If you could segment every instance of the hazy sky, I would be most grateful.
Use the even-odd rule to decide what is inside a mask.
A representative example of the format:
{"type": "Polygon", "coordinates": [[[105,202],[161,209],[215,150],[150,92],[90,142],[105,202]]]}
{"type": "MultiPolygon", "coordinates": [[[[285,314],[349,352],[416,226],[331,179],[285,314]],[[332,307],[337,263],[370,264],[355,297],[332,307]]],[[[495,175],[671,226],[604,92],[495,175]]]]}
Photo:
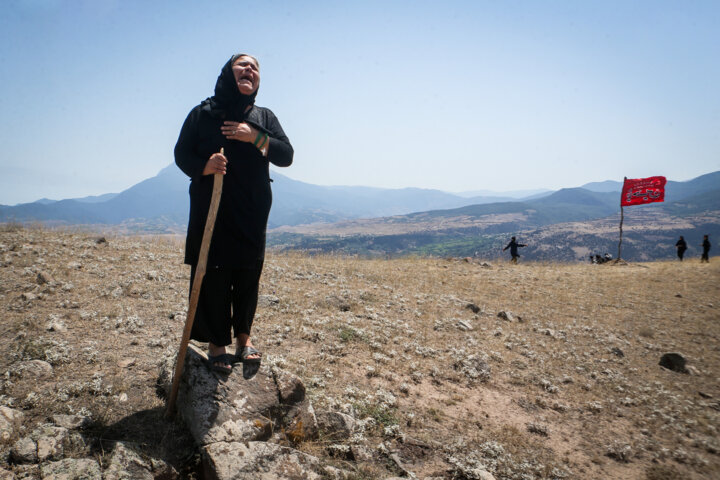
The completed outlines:
{"type": "Polygon", "coordinates": [[[59,199],[119,191],[153,175],[173,161],[172,151],[182,123],[190,109],[211,94],[222,64],[237,50],[254,54],[261,60],[261,82],[257,103],[275,111],[295,149],[295,163],[281,173],[312,184],[434,188],[451,191],[574,187],[590,181],[664,175],[673,180],[687,180],[720,168],[720,1],[421,1],[305,2],[69,0],[3,0],[0,11],[0,204],[13,204],[45,197],[59,199]]]}

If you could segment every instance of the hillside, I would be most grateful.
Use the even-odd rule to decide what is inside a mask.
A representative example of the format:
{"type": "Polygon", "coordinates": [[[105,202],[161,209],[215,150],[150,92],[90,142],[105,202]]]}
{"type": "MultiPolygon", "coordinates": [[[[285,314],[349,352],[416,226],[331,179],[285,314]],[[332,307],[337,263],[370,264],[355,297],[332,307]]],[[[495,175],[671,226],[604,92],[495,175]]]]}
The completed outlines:
{"type": "MultiPolygon", "coordinates": [[[[270,253],[262,279],[260,304],[253,334],[266,363],[289,370],[303,380],[318,417],[339,411],[350,424],[345,436],[321,436],[293,446],[352,473],[356,479],[388,479],[396,476],[444,479],[708,479],[720,476],[717,424],[720,419],[720,359],[716,326],[720,301],[720,260],[715,256],[707,266],[694,261],[606,265],[538,263],[516,265],[437,259],[365,260],[351,257],[270,253]],[[657,364],[665,352],[680,352],[688,361],[689,374],[670,371],[657,364]]],[[[182,265],[182,245],[160,239],[108,238],[5,226],[0,232],[0,420],[6,422],[0,442],[0,478],[40,478],[40,472],[61,459],[95,458],[106,469],[116,443],[124,442],[165,478],[198,478],[201,468],[195,447],[182,425],[164,419],[164,401],[155,394],[159,364],[178,347],[186,306],[188,267],[182,265]],[[48,460],[11,461],[10,450],[21,448],[36,431],[67,435],[65,448],[48,442],[35,452],[48,460]]]]}
{"type": "MultiPolygon", "coordinates": [[[[12,206],[0,206],[0,222],[43,222],[48,224],[113,226],[122,231],[164,233],[179,233],[185,230],[189,211],[188,178],[172,163],[163,169],[155,176],[145,180],[119,193],[58,201],[43,199],[36,202],[12,206]]],[[[353,218],[364,218],[407,213],[432,209],[446,208],[508,200],[508,197],[486,196],[465,197],[435,190],[414,188],[388,189],[365,187],[325,186],[314,185],[294,180],[272,170],[274,202],[269,221],[269,226],[294,225],[317,222],[330,222],[353,218]]]]}
{"type": "MultiPolygon", "coordinates": [[[[269,233],[268,242],[272,247],[317,252],[388,256],[413,255],[498,257],[511,235],[517,235],[529,246],[521,251],[522,257],[528,260],[571,261],[586,260],[590,254],[617,253],[620,219],[617,192],[595,192],[577,188],[562,190],[536,200],[478,205],[383,218],[277,228],[269,233]]],[[[691,243],[688,255],[696,255],[703,234],[709,234],[713,238],[720,238],[720,189],[714,189],[677,201],[626,208],[625,215],[623,259],[642,261],[675,258],[674,244],[681,234],[691,243]]]]}
{"type": "MultiPolygon", "coordinates": [[[[617,212],[616,182],[609,181],[586,184],[584,188],[570,188],[533,195],[522,199],[490,195],[469,197],[435,190],[414,188],[386,189],[368,187],[320,186],[294,180],[272,170],[274,203],[269,220],[269,228],[314,224],[326,224],[353,220],[408,215],[392,221],[405,224],[432,221],[441,217],[443,224],[453,223],[449,216],[476,218],[501,213],[514,213],[527,229],[554,223],[598,219],[617,212]],[[539,210],[532,215],[525,214],[532,209],[539,210]]],[[[0,222],[41,222],[51,225],[82,225],[133,233],[184,233],[188,215],[188,178],[172,163],[153,176],[119,193],[57,201],[44,199],[31,203],[12,206],[0,206],[0,222]]],[[[668,182],[666,202],[679,201],[715,190],[720,183],[720,172],[714,172],[686,182],[668,182]]],[[[442,230],[440,226],[432,225],[424,230],[442,230]]]]}

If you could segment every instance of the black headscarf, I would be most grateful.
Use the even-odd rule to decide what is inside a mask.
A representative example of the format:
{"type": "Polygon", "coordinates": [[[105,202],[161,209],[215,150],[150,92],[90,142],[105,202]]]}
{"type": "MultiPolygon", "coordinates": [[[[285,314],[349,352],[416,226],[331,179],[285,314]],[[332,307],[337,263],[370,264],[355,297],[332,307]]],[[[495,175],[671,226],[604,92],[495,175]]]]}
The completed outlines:
{"type": "Polygon", "coordinates": [[[246,113],[245,111],[247,107],[254,104],[259,88],[249,95],[242,94],[238,89],[232,69],[232,65],[237,58],[243,56],[249,56],[246,54],[240,53],[232,56],[222,68],[216,83],[214,96],[208,98],[202,104],[203,109],[209,112],[212,116],[228,120],[240,121],[244,120],[246,113]]]}

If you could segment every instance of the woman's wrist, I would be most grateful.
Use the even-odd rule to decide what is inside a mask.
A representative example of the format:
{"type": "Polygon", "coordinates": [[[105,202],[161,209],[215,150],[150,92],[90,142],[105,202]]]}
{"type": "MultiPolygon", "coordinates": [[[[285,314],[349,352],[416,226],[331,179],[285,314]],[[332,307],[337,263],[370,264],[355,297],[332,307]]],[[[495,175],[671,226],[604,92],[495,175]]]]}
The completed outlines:
{"type": "Polygon", "coordinates": [[[254,141],[253,144],[255,146],[261,151],[263,151],[263,150],[269,141],[269,137],[266,133],[259,131],[258,132],[254,141]]]}

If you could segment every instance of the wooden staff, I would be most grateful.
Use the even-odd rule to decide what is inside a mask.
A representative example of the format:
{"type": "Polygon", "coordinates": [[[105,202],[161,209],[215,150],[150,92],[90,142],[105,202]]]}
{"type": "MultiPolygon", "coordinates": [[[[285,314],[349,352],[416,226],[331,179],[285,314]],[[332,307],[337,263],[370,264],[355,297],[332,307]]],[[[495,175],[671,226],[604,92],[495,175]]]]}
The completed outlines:
{"type": "MultiPolygon", "coordinates": [[[[196,269],[191,291],[188,312],[181,342],[176,361],[171,390],[167,403],[166,416],[171,417],[175,415],[175,404],[178,392],[180,380],[183,371],[185,358],[199,298],[202,283],[206,270],[208,254],[220,201],[223,183],[223,173],[214,174],[212,195],[208,212],[196,269]]],[[[224,148],[220,148],[220,154],[224,156],[224,148]]]]}

